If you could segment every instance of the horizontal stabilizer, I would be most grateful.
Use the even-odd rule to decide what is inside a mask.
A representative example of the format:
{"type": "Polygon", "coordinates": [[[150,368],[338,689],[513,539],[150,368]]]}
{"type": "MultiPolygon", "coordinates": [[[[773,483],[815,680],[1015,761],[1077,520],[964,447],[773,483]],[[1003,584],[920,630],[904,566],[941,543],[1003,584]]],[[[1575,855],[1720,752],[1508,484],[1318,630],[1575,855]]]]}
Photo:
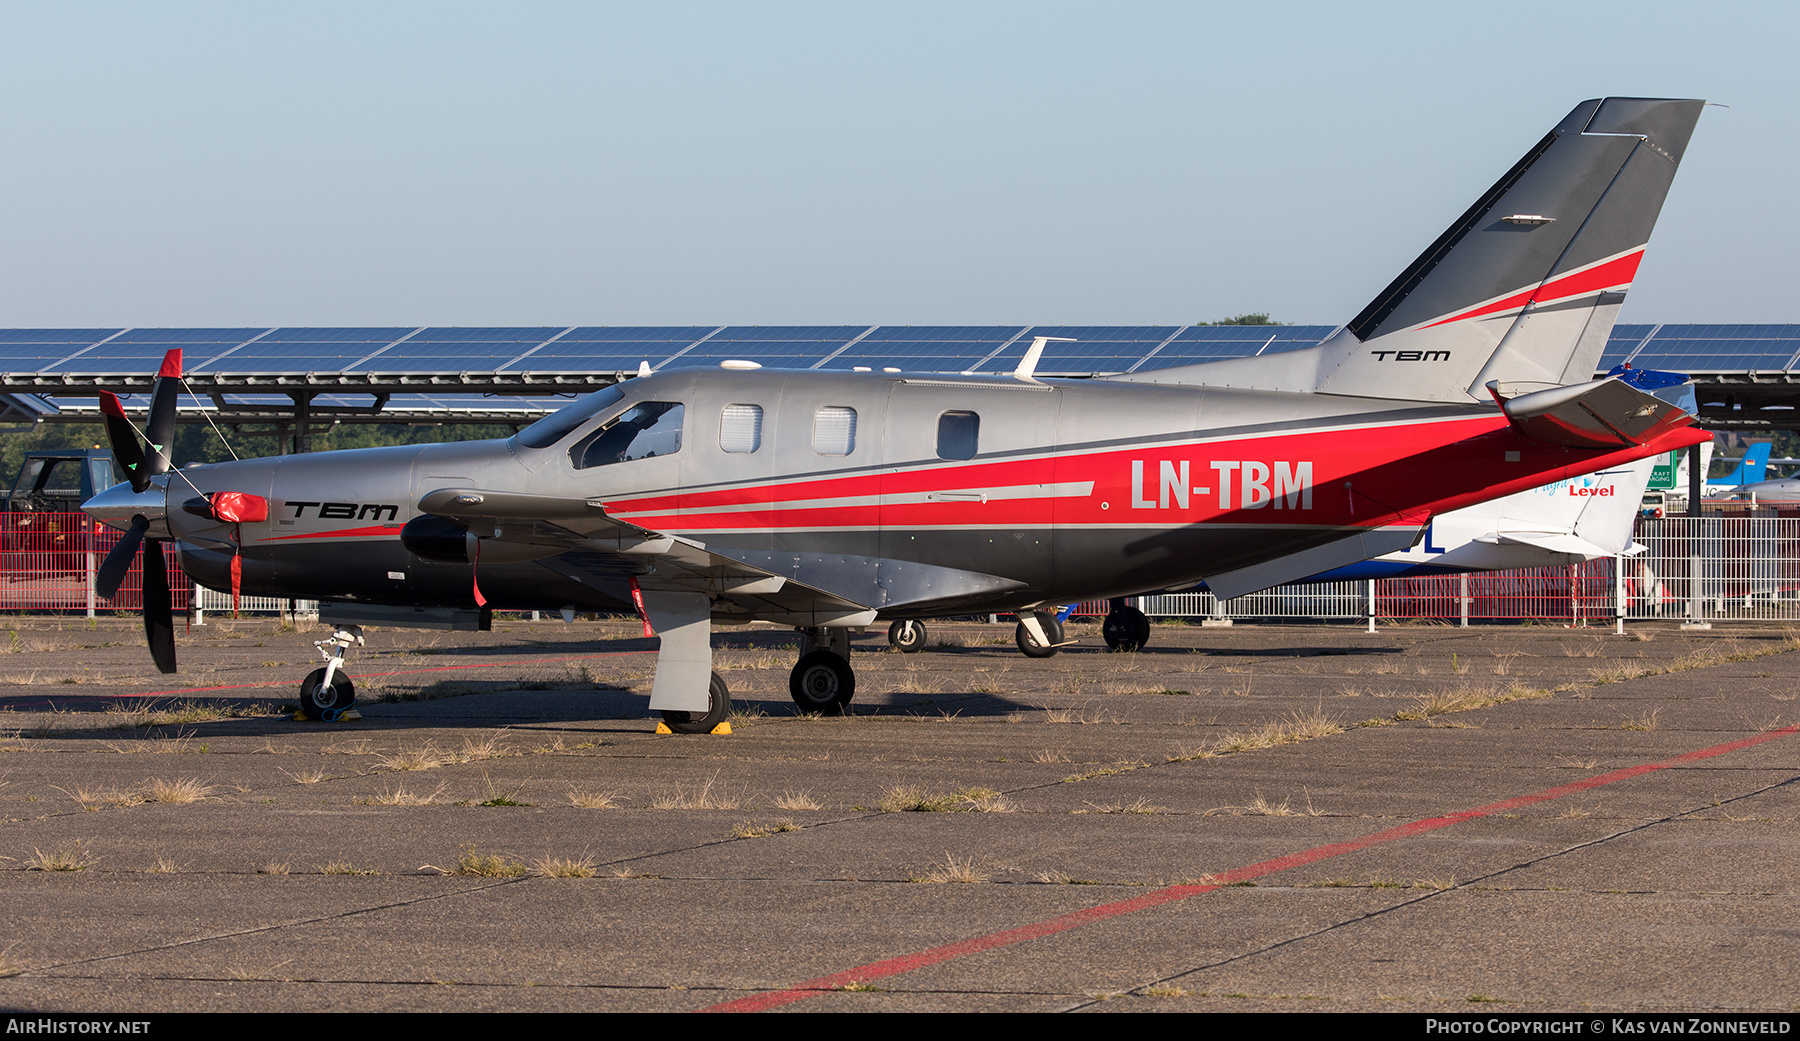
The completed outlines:
{"type": "Polygon", "coordinates": [[[1684,426],[1693,425],[1693,417],[1681,409],[1617,379],[1612,378],[1563,387],[1556,387],[1508,397],[1504,386],[1492,380],[1486,386],[1501,406],[1511,426],[1521,435],[1542,442],[1580,448],[1608,449],[1646,444],[1684,426]]]}
{"type": "Polygon", "coordinates": [[[1206,579],[1207,588],[1220,600],[1226,600],[1308,577],[1409,548],[1418,540],[1424,529],[1422,523],[1364,529],[1348,537],[1249,567],[1208,575],[1206,579]]]}

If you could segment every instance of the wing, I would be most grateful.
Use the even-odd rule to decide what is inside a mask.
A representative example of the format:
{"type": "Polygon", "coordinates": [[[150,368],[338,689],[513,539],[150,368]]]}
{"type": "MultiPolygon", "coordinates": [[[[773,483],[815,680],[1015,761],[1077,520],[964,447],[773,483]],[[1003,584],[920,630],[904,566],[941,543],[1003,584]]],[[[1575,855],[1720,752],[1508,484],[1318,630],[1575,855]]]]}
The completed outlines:
{"type": "Polygon", "coordinates": [[[714,618],[725,622],[759,619],[800,626],[865,625],[874,621],[875,609],[715,552],[696,541],[652,531],[609,516],[600,500],[457,488],[434,490],[420,499],[419,510],[463,525],[480,539],[557,550],[557,559],[545,563],[562,570],[614,578],[622,571],[636,577],[644,590],[705,594],[712,599],[714,618]]]}

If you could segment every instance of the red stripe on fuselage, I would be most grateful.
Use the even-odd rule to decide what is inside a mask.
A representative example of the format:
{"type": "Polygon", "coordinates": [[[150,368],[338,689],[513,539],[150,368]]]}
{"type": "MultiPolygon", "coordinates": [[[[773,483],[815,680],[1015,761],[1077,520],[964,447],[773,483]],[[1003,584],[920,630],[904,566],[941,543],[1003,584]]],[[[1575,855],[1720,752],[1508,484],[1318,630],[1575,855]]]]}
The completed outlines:
{"type": "Polygon", "coordinates": [[[1643,446],[1607,451],[1574,449],[1531,440],[1514,433],[1501,416],[1492,414],[1429,421],[1081,452],[1029,459],[751,484],[694,492],[608,500],[609,514],[654,531],[689,532],[1054,525],[1064,527],[1180,526],[1201,523],[1343,527],[1374,527],[1427,511],[1439,513],[1705,440],[1705,433],[1687,425],[1643,446]],[[1093,482],[1093,494],[968,501],[832,504],[831,499],[888,495],[912,497],[929,490],[1093,482]],[[1275,496],[1277,463],[1296,473],[1302,462],[1311,466],[1310,510],[1304,492],[1275,496]],[[1177,474],[1187,464],[1188,505],[1162,490],[1164,462],[1177,474]],[[1245,462],[1268,472],[1252,474],[1266,498],[1255,508],[1246,508],[1245,462]],[[761,507],[712,513],[721,506],[746,504],[761,507]],[[1142,463],[1138,486],[1133,488],[1133,463],[1142,463]],[[1230,481],[1229,492],[1221,496],[1220,478],[1230,481]]]}
{"type": "Polygon", "coordinates": [[[366,527],[266,537],[257,541],[282,541],[287,540],[384,536],[399,539],[401,529],[379,525],[366,527]]]}

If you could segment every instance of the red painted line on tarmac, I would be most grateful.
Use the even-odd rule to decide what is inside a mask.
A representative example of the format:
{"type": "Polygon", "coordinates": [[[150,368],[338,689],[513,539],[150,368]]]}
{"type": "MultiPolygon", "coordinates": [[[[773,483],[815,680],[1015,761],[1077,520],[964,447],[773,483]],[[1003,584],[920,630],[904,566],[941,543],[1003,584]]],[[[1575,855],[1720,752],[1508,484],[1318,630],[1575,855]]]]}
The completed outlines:
{"type": "Polygon", "coordinates": [[[1132,899],[1100,905],[1032,924],[876,962],[803,982],[787,989],[758,994],[696,1010],[706,1012],[756,1012],[788,1005],[857,983],[865,983],[985,951],[1051,935],[1217,890],[1224,885],[1248,881],[1377,845],[1434,831],[1471,820],[1579,793],[1658,771],[1722,755],[1800,732],[1799,724],[1686,753],[1663,761],[1639,765],[1442,816],[1417,821],[1352,840],[1328,844],[1213,875],[1216,883],[1170,886],[1132,899]]]}
{"type": "MultiPolygon", "coordinates": [[[[353,681],[357,680],[470,669],[491,668],[513,665],[542,664],[603,657],[657,653],[652,649],[618,652],[602,652],[594,654],[444,666],[421,669],[363,673],[350,676],[353,681]]],[[[63,698],[151,698],[183,695],[215,691],[247,689],[259,689],[291,686],[288,681],[253,683],[184,688],[135,694],[101,695],[70,695],[63,698]]]]}

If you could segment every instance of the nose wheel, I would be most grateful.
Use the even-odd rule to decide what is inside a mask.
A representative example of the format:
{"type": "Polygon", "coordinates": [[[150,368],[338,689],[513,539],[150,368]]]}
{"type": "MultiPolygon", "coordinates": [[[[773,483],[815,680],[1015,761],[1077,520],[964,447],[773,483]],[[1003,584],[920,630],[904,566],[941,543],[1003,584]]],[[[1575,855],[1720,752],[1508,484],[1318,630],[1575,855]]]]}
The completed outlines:
{"type": "Polygon", "coordinates": [[[364,640],[360,626],[347,625],[336,629],[329,640],[315,641],[315,646],[326,660],[326,665],[308,674],[300,688],[300,714],[306,718],[328,722],[336,721],[355,704],[355,692],[353,683],[344,671],[345,654],[350,646],[363,646],[364,640]]]}
{"type": "Polygon", "coordinates": [[[889,644],[903,653],[912,654],[922,650],[926,643],[927,630],[923,623],[915,620],[904,620],[893,622],[888,631],[889,644]]]}
{"type": "Polygon", "coordinates": [[[339,672],[327,681],[327,669],[319,668],[310,673],[301,684],[299,695],[302,713],[310,719],[329,722],[337,720],[343,712],[355,703],[354,683],[346,676],[339,672]]]}

